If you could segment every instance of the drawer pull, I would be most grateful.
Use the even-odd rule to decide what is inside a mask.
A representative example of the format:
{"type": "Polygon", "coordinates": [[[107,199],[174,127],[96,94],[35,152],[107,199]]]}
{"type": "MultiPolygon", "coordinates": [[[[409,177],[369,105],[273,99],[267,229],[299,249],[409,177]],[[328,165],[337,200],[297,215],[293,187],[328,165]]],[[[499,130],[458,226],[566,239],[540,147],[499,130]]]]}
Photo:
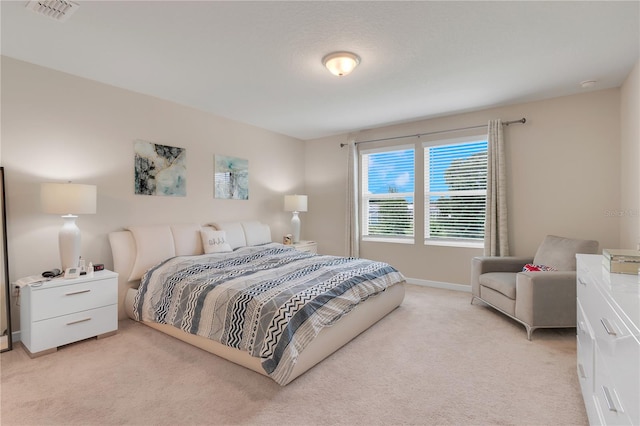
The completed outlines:
{"type": "Polygon", "coordinates": [[[609,390],[606,386],[602,386],[603,391],[609,411],[615,412],[619,411],[616,408],[609,390]]]}
{"type": "Polygon", "coordinates": [[[582,364],[578,364],[578,368],[580,377],[584,379],[588,378],[587,377],[584,371],[583,365],[582,364]]]}
{"type": "Polygon", "coordinates": [[[578,324],[578,331],[586,334],[586,327],[584,321],[579,321],[578,324]]]}
{"type": "Polygon", "coordinates": [[[67,325],[71,325],[84,322],[89,321],[93,318],[90,317],[88,318],[86,318],[74,321],[67,323],[67,325]]]}
{"type": "Polygon", "coordinates": [[[586,281],[581,278],[583,277],[578,277],[578,282],[584,286],[588,285],[587,284],[587,282],[586,281]]]}
{"type": "Polygon", "coordinates": [[[85,293],[87,293],[91,291],[90,289],[84,289],[86,290],[81,290],[73,292],[67,293],[66,292],[65,296],[75,295],[85,293]]]}
{"type": "Polygon", "coordinates": [[[601,322],[607,333],[608,334],[612,336],[617,336],[617,334],[609,322],[606,318],[602,318],[601,321],[601,322]]]}

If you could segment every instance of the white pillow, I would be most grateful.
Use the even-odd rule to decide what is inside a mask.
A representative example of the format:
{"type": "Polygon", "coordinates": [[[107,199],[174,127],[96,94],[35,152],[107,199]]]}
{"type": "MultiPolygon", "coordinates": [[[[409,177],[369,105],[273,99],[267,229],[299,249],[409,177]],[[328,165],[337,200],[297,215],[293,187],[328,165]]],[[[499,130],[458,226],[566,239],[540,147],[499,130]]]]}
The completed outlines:
{"type": "Polygon", "coordinates": [[[209,228],[205,228],[201,230],[201,237],[204,250],[205,253],[215,253],[230,252],[233,250],[228,242],[227,243],[226,232],[222,231],[213,230],[209,228]]]}
{"type": "Polygon", "coordinates": [[[242,225],[244,232],[246,240],[247,246],[251,246],[260,245],[272,242],[270,229],[268,225],[262,223],[257,221],[253,221],[251,222],[242,222],[242,225]]]}
{"type": "Polygon", "coordinates": [[[247,245],[242,225],[238,222],[224,222],[222,223],[211,224],[214,228],[218,230],[222,230],[226,231],[226,239],[233,250],[240,247],[246,247],[247,245]]]}

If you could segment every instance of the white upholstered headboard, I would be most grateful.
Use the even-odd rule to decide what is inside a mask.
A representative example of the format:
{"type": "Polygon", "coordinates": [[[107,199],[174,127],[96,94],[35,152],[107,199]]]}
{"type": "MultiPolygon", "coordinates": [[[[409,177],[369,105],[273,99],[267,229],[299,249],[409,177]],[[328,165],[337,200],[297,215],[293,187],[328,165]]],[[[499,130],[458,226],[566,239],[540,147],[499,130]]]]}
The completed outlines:
{"type": "Polygon", "coordinates": [[[233,249],[267,243],[272,241],[269,226],[258,221],[228,222],[216,223],[203,226],[196,224],[180,224],[141,226],[132,226],[125,230],[110,232],[109,237],[113,257],[114,269],[119,275],[119,318],[127,318],[124,309],[124,298],[129,288],[135,288],[144,273],[150,268],[162,261],[171,257],[182,255],[196,255],[204,253],[201,235],[201,230],[206,227],[225,231],[227,241],[233,249]]]}

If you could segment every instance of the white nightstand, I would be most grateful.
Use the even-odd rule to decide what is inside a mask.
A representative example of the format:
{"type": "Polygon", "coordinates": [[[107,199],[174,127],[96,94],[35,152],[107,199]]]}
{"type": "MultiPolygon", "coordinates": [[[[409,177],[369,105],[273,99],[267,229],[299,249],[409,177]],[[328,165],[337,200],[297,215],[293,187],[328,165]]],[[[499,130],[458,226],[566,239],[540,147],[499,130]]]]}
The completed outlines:
{"type": "Polygon", "coordinates": [[[117,332],[118,320],[117,298],[118,292],[118,273],[106,270],[95,272],[92,277],[83,276],[73,279],[58,278],[38,284],[28,285],[22,288],[20,293],[21,303],[20,315],[21,325],[21,342],[31,357],[39,356],[57,351],[57,347],[95,336],[99,338],[112,335],[117,332]]]}
{"type": "Polygon", "coordinates": [[[317,253],[317,243],[314,241],[299,241],[298,243],[294,243],[293,246],[296,250],[309,252],[313,253],[317,253]]]}

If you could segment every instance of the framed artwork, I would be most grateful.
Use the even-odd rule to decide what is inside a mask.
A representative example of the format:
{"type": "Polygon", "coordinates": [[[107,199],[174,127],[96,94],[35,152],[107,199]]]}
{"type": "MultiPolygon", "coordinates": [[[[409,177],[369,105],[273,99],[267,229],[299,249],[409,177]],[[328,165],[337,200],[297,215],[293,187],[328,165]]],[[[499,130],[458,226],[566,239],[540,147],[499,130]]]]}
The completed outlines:
{"type": "Polygon", "coordinates": [[[134,144],[135,158],[135,194],[144,195],[173,196],[186,196],[186,149],[136,140],[134,144]]]}
{"type": "Polygon", "coordinates": [[[248,160],[230,156],[214,155],[214,198],[248,200],[249,181],[248,168],[248,160]]]}

